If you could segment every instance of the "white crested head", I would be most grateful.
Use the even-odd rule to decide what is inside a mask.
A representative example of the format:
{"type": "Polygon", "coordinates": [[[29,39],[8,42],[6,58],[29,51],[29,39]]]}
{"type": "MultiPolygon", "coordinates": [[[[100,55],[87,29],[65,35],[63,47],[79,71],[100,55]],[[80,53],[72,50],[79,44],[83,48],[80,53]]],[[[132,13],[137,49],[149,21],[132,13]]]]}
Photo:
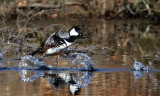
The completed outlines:
{"type": "Polygon", "coordinates": [[[78,36],[80,34],[75,30],[77,29],[73,28],[69,31],[69,35],[72,36],[78,36]]]}

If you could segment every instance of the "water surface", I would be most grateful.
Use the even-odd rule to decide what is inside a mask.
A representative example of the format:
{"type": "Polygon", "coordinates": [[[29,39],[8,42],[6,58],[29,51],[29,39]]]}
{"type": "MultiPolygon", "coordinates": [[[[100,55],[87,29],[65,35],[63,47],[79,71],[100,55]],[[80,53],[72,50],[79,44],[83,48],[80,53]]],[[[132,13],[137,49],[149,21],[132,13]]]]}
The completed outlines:
{"type": "MultiPolygon", "coordinates": [[[[160,52],[160,34],[159,30],[160,26],[153,22],[144,21],[136,20],[116,21],[94,20],[76,20],[61,19],[57,20],[34,20],[29,22],[25,28],[21,32],[16,30],[22,30],[19,28],[15,27],[14,21],[7,22],[6,25],[9,28],[1,30],[0,35],[1,41],[0,52],[5,53],[1,55],[0,70],[0,96],[12,96],[16,95],[23,96],[68,96],[72,95],[105,96],[149,96],[147,95],[159,96],[160,88],[160,76],[159,64],[160,62],[159,58],[160,52]],[[50,56],[44,59],[44,61],[36,61],[40,56],[33,57],[31,62],[30,59],[20,60],[17,58],[22,58],[27,56],[27,54],[36,49],[53,31],[60,30],[66,30],[74,25],[80,26],[84,31],[86,37],[76,41],[73,45],[63,51],[65,52],[69,52],[69,55],[64,54],[57,62],[54,57],[50,56]],[[150,69],[146,71],[137,71],[133,70],[133,66],[135,58],[145,66],[150,66],[150,69]],[[95,71],[88,71],[87,66],[94,66],[95,71]],[[41,65],[44,65],[51,69],[39,69],[41,65]],[[74,56],[71,54],[77,54],[74,56]]],[[[3,23],[1,27],[3,27],[3,23]]]]}

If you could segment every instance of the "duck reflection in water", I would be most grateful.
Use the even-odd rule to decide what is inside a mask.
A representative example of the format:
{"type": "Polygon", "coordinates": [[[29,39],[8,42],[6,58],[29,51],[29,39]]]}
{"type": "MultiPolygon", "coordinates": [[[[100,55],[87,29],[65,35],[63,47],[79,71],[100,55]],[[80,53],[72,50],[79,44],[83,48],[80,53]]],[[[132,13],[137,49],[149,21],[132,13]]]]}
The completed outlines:
{"type": "Polygon", "coordinates": [[[54,71],[39,71],[23,70],[18,71],[20,72],[20,76],[22,81],[27,82],[33,82],[36,78],[43,77],[45,78],[50,85],[58,89],[62,89],[66,87],[68,84],[69,93],[70,91],[71,95],[76,95],[80,92],[82,87],[88,86],[88,84],[90,84],[93,77],[93,72],[76,72],[70,73],[72,72],[67,72],[63,73],[65,72],[58,73],[54,71]]]}
{"type": "Polygon", "coordinates": [[[93,72],[85,72],[69,73],[59,73],[55,74],[54,71],[50,71],[52,72],[46,72],[44,76],[50,85],[51,85],[57,88],[64,88],[67,84],[69,88],[69,92],[73,95],[76,95],[82,90],[80,89],[86,86],[90,83],[93,76],[93,72]]]}
{"type": "Polygon", "coordinates": [[[94,68],[93,63],[90,57],[83,53],[75,53],[69,56],[73,57],[72,63],[76,65],[77,66],[79,66],[78,69],[74,68],[68,68],[67,70],[62,68],[53,68],[45,66],[45,64],[37,59],[30,55],[23,57],[21,57],[21,61],[19,62],[19,66],[22,70],[18,71],[20,72],[21,80],[27,82],[33,81],[37,78],[42,77],[44,77],[50,85],[55,87],[56,88],[64,88],[68,85],[69,92],[73,95],[79,94],[78,93],[82,90],[80,89],[86,86],[90,83],[92,78],[93,78],[93,72],[94,68]],[[26,75],[31,73],[34,75],[26,75]],[[62,71],[63,69],[63,72],[58,72],[61,71],[62,71]],[[73,71],[73,69],[75,70],[77,71],[73,71]],[[80,66],[81,65],[83,66],[80,66]],[[65,70],[67,71],[64,71],[65,70]]]}
{"type": "Polygon", "coordinates": [[[81,88],[81,86],[74,80],[73,75],[74,74],[68,73],[61,73],[55,74],[49,73],[45,73],[45,76],[44,76],[50,85],[51,85],[57,88],[65,88],[65,87],[67,84],[69,88],[69,92],[73,95],[76,95],[80,92],[81,88]]]}

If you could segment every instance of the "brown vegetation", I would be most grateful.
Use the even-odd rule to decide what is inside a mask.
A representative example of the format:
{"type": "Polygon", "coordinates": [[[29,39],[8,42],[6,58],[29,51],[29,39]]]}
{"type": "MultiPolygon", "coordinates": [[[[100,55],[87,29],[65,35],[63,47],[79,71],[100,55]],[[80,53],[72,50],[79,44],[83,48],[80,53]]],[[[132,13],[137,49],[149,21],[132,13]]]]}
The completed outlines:
{"type": "Polygon", "coordinates": [[[29,17],[34,15],[36,17],[49,17],[54,18],[67,16],[80,17],[80,16],[87,17],[104,17],[108,19],[115,18],[142,18],[159,19],[160,14],[160,10],[159,7],[160,1],[158,0],[81,0],[77,1],[73,0],[60,0],[62,1],[54,0],[13,0],[15,1],[9,0],[2,0],[0,3],[1,7],[0,8],[0,15],[6,18],[11,17],[15,17],[19,16],[19,14],[26,16],[24,17],[29,17]]]}

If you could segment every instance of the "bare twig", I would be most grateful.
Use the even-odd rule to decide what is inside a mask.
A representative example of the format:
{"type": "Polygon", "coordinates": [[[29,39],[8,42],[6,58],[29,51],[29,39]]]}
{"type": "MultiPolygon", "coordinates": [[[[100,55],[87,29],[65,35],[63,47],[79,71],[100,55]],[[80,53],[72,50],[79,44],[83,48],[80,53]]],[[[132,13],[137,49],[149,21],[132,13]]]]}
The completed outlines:
{"type": "Polygon", "coordinates": [[[145,5],[148,11],[148,14],[152,14],[151,10],[149,6],[145,0],[142,0],[142,1],[145,5]]]}
{"type": "Polygon", "coordinates": [[[49,9],[58,9],[63,7],[64,6],[77,5],[84,5],[80,2],[66,2],[62,5],[53,5],[55,6],[51,5],[43,4],[44,5],[40,4],[37,3],[24,6],[20,6],[18,7],[19,9],[23,8],[21,9],[26,8],[36,8],[49,9]]]}
{"type": "Polygon", "coordinates": [[[126,10],[126,6],[121,6],[123,7],[120,7],[113,17],[115,17],[119,14],[125,10],[126,10]]]}
{"type": "Polygon", "coordinates": [[[130,4],[127,4],[127,8],[132,15],[136,14],[135,13],[135,12],[132,11],[130,7],[130,4]]]}

